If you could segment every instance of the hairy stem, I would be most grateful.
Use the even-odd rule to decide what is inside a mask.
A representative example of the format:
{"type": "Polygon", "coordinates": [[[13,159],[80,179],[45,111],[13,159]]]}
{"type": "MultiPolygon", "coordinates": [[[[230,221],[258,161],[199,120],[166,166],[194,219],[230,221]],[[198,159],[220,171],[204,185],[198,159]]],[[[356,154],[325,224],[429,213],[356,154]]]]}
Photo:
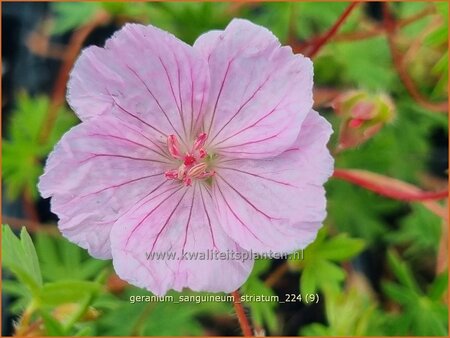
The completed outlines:
{"type": "Polygon", "coordinates": [[[242,304],[240,300],[240,295],[238,291],[237,290],[231,293],[233,297],[233,303],[236,313],[242,332],[245,337],[249,337],[253,336],[250,324],[246,315],[242,304]]]}

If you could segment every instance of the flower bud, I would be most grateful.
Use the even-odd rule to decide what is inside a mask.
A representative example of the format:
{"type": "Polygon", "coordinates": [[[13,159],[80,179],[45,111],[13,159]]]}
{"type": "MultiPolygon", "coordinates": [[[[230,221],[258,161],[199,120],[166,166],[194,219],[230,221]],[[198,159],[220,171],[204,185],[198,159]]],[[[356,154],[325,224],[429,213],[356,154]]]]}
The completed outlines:
{"type": "Polygon", "coordinates": [[[358,146],[366,141],[380,131],[385,124],[393,120],[395,113],[393,102],[386,94],[372,94],[362,91],[350,91],[337,97],[333,103],[333,107],[338,115],[342,118],[340,132],[338,149],[342,150],[358,146]]]}

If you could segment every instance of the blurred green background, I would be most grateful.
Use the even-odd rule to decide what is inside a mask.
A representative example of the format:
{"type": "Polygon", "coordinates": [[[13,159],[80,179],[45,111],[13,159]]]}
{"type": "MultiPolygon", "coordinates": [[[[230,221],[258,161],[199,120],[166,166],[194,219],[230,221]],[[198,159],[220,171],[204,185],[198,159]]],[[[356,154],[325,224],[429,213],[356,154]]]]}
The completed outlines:
{"type": "MultiPolygon", "coordinates": [[[[116,277],[110,261],[98,261],[60,236],[56,227],[56,217],[49,212],[49,201],[40,198],[35,187],[46,157],[63,133],[79,122],[64,100],[67,73],[82,48],[92,44],[100,45],[127,21],[151,24],[169,31],[190,45],[201,34],[211,29],[223,29],[233,17],[246,18],[273,31],[280,41],[307,55],[336,22],[350,4],[345,2],[257,3],[177,3],[25,3],[2,3],[2,193],[3,234],[2,239],[3,274],[2,293],[3,335],[205,335],[241,335],[232,304],[225,302],[209,302],[176,304],[170,302],[130,303],[129,296],[150,294],[128,285],[116,277]]],[[[405,202],[379,195],[351,183],[333,178],[327,184],[328,216],[317,240],[306,249],[303,261],[259,260],[240,293],[252,295],[277,295],[284,301],[287,294],[301,294],[304,298],[286,302],[247,302],[248,316],[255,330],[266,335],[358,336],[373,335],[416,336],[448,336],[448,222],[447,201],[405,202]],[[304,301],[310,294],[319,295],[319,302],[312,304],[304,301]]],[[[370,2],[357,5],[332,37],[313,58],[315,71],[315,108],[333,124],[335,132],[329,146],[335,156],[337,168],[365,170],[406,182],[425,190],[435,191],[447,189],[448,161],[448,115],[446,105],[448,98],[448,4],[444,2],[389,3],[384,10],[382,3],[370,2]],[[388,111],[383,113],[377,105],[374,115],[354,132],[347,123],[355,117],[347,95],[354,90],[359,90],[361,102],[383,101],[388,111]],[[372,125],[377,127],[376,132],[366,132],[372,125]],[[343,142],[351,136],[353,142],[343,142]]]]}

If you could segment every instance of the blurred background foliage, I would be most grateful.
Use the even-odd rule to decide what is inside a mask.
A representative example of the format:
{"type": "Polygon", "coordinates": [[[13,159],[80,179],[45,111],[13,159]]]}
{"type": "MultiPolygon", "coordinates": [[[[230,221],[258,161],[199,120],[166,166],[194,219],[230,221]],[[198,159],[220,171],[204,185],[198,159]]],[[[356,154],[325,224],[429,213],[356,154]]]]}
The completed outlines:
{"type": "MultiPolygon", "coordinates": [[[[94,260],[83,250],[61,237],[55,227],[57,219],[49,211],[49,203],[38,196],[36,184],[47,155],[63,133],[79,122],[64,100],[67,75],[81,48],[93,44],[100,45],[126,22],[149,23],[169,31],[189,44],[208,29],[223,29],[233,17],[247,18],[272,30],[284,44],[313,58],[315,70],[315,108],[333,124],[335,132],[329,145],[335,156],[337,168],[366,170],[431,191],[441,190],[447,187],[448,141],[447,93],[448,89],[448,4],[423,2],[382,4],[373,2],[357,5],[316,54],[312,52],[349,7],[349,3],[270,3],[177,3],[107,3],[85,2],[81,3],[2,3],[3,27],[2,120],[3,222],[10,224],[2,229],[3,285],[3,334],[34,335],[240,335],[232,304],[224,302],[208,302],[175,304],[170,302],[130,303],[130,296],[150,294],[128,285],[115,276],[110,262],[94,260]],[[363,94],[354,99],[354,90],[363,94]]],[[[328,218],[316,241],[305,250],[301,260],[259,260],[247,282],[240,290],[241,294],[275,296],[286,301],[286,294],[303,295],[288,302],[249,302],[245,304],[254,329],[258,334],[275,335],[349,336],[380,335],[410,336],[419,335],[448,335],[448,255],[447,248],[448,228],[447,201],[398,201],[338,179],[327,182],[328,218]],[[307,303],[308,296],[317,294],[320,301],[307,303]]],[[[381,182],[382,189],[396,188],[381,182]]]]}

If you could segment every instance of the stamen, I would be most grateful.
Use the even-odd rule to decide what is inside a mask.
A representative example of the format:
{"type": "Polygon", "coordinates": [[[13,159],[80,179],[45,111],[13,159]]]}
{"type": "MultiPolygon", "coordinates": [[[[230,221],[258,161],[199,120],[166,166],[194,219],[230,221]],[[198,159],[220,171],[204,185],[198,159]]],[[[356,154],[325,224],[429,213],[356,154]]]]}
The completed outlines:
{"type": "Polygon", "coordinates": [[[195,165],[191,168],[189,170],[187,174],[188,177],[197,178],[202,174],[204,173],[207,167],[207,164],[203,162],[195,165]]]}
{"type": "Polygon", "coordinates": [[[183,163],[178,169],[177,174],[177,178],[180,180],[184,179],[186,177],[186,173],[187,169],[185,165],[183,163]]]}
{"type": "Polygon", "coordinates": [[[207,134],[203,132],[204,133],[200,133],[196,139],[194,145],[194,150],[200,150],[205,144],[207,138],[207,134]]]}
{"type": "Polygon", "coordinates": [[[190,177],[186,177],[183,181],[186,186],[191,186],[192,184],[192,179],[190,177]]]}
{"type": "Polygon", "coordinates": [[[200,159],[202,159],[206,157],[207,155],[207,153],[202,147],[199,151],[199,155],[200,159]]]}
{"type": "Polygon", "coordinates": [[[164,174],[166,179],[173,180],[178,179],[178,171],[177,169],[173,169],[171,170],[167,170],[164,174]]]}
{"type": "Polygon", "coordinates": [[[181,158],[181,154],[179,148],[179,144],[177,139],[175,135],[169,135],[167,141],[168,150],[173,157],[177,159],[181,158]]]}
{"type": "Polygon", "coordinates": [[[208,163],[201,161],[203,159],[208,155],[205,149],[203,148],[206,142],[207,137],[207,133],[200,133],[195,140],[190,152],[183,153],[181,152],[177,137],[174,135],[169,135],[167,139],[167,144],[169,152],[175,160],[179,160],[178,165],[178,169],[167,170],[164,174],[167,180],[177,180],[181,182],[186,186],[191,186],[194,179],[206,179],[215,175],[214,170],[208,171],[208,163]]]}

